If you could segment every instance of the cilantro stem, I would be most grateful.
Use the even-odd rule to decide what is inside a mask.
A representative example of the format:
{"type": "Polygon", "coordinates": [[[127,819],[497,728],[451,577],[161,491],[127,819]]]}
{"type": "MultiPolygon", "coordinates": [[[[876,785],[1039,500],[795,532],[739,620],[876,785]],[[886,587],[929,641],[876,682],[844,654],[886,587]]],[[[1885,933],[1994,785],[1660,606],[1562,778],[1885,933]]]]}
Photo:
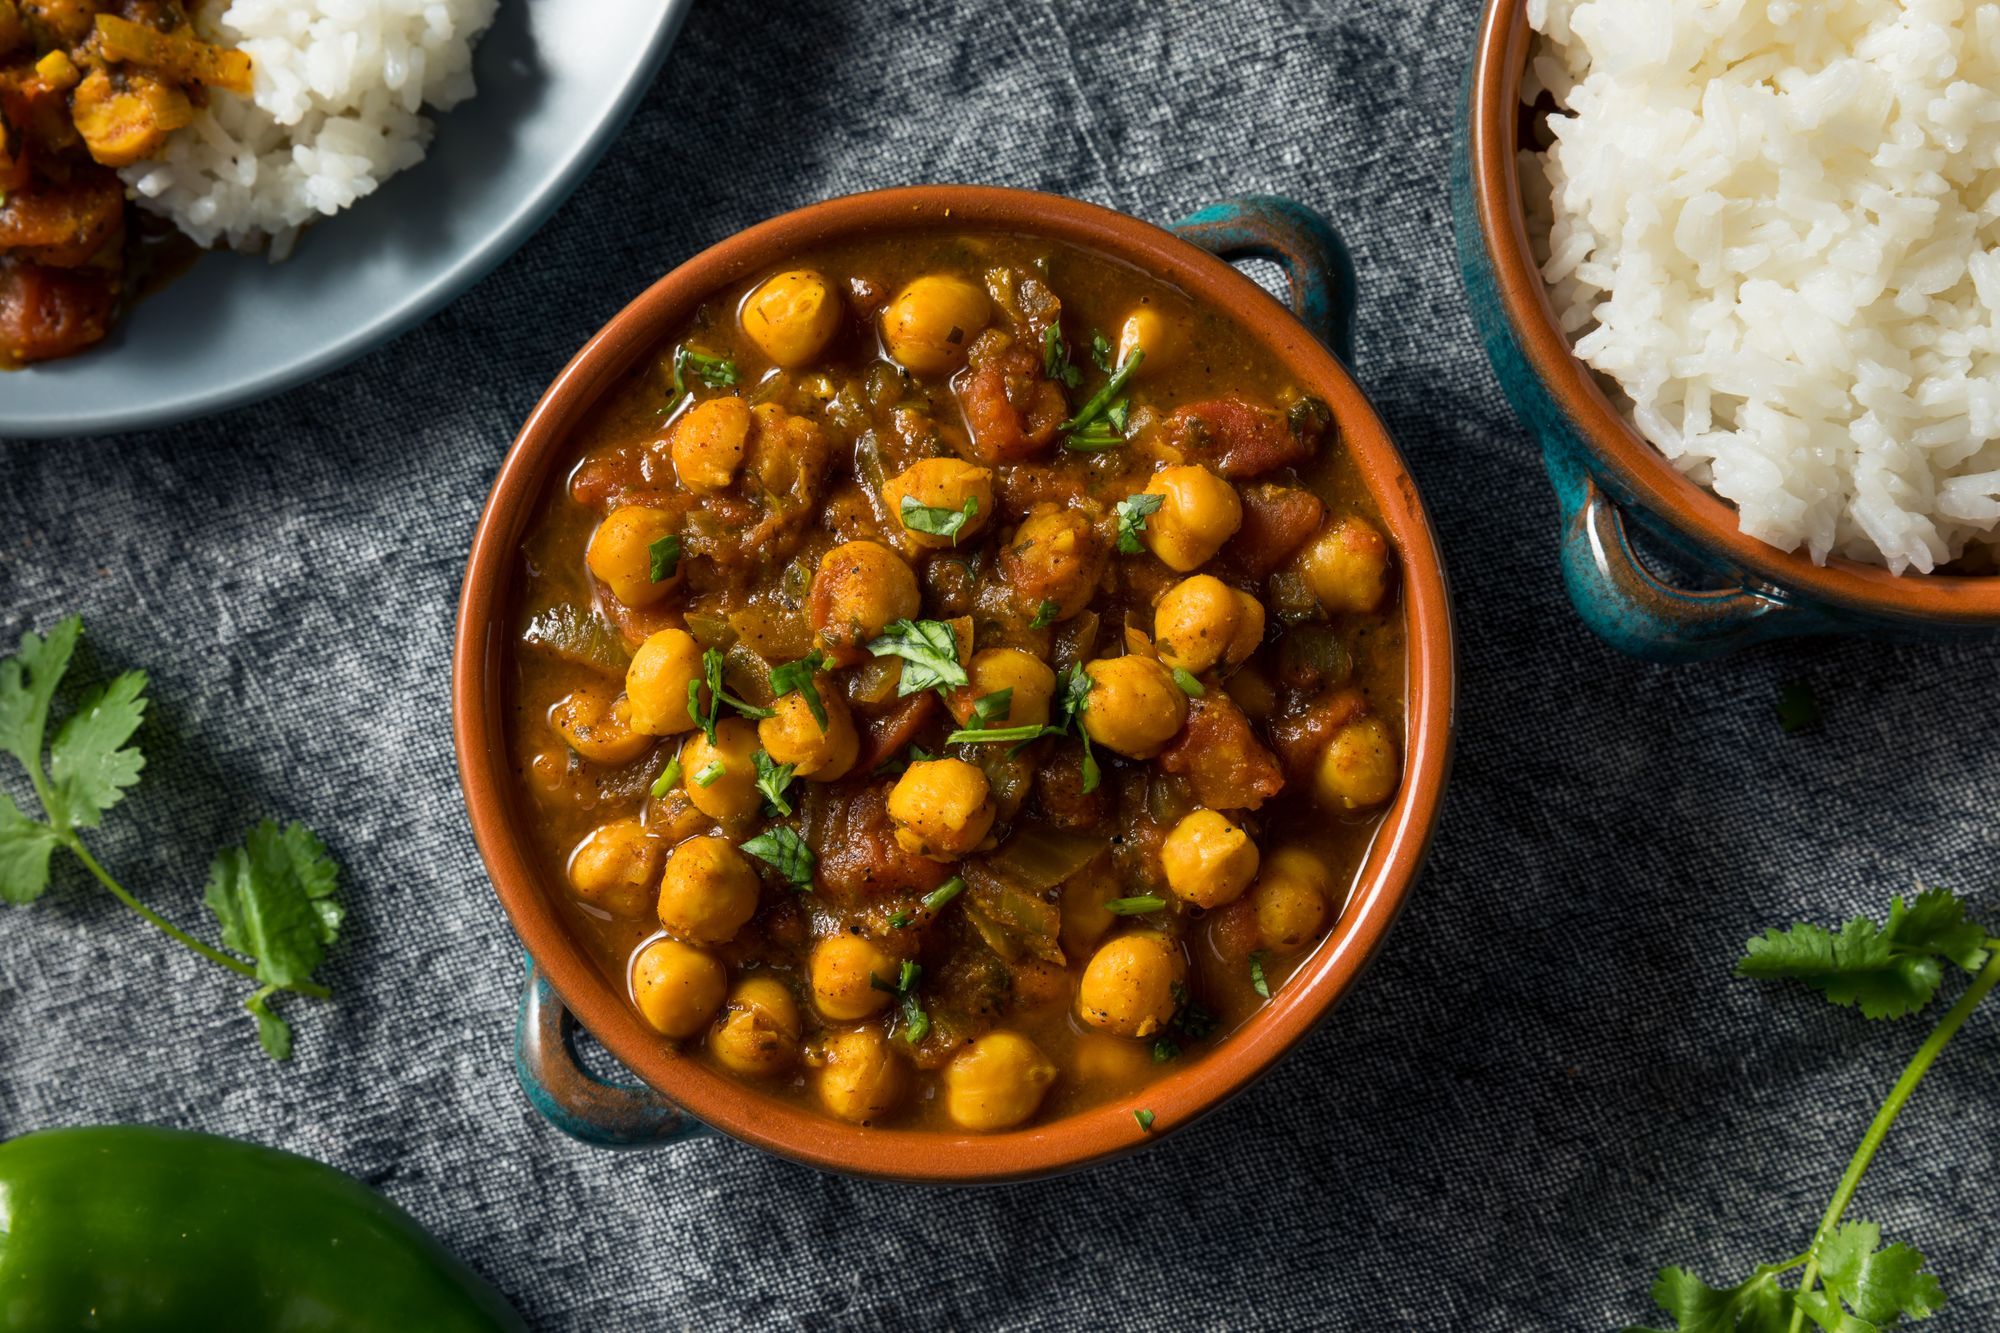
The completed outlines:
{"type": "MultiPolygon", "coordinates": [[[[149,908],[120,885],[90,853],[73,829],[57,829],[57,836],[96,879],[119,900],[161,931],[205,959],[253,981],[260,980],[254,966],[224,953],[191,936],[149,908]]],[[[277,988],[316,998],[328,998],[331,992],[316,983],[299,982],[277,988]]]]}
{"type": "MultiPolygon", "coordinates": [[[[2000,951],[1995,953],[1910,1060],[1868,1128],[1840,1180],[1815,1235],[1799,1290],[1800,1294],[1811,1291],[1818,1277],[1820,1248],[1833,1233],[1858,1188],[1861,1179],[1896,1118],[1932,1064],[1970,1014],[2000,980],[2000,951]]],[[[1794,1306],[1790,1333],[1800,1333],[1806,1313],[1802,1306],[1794,1306]]]]}

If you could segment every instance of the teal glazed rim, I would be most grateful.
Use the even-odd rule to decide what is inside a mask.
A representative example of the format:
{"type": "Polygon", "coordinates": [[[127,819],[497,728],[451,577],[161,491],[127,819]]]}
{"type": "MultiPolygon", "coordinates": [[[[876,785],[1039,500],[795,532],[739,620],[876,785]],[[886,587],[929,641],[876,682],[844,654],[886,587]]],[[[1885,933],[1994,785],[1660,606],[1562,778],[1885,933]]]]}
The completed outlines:
{"type": "Polygon", "coordinates": [[[1818,567],[1803,553],[1786,553],[1741,533],[1734,508],[1681,475],[1629,425],[1586,365],[1573,355],[1552,309],[1528,244],[1516,154],[1524,116],[1518,97],[1531,39],[1523,0],[1489,0],[1481,19],[1457,117],[1451,187],[1458,257],[1472,316],[1503,392],[1538,444],[1561,511],[1560,556],[1569,598],[1586,625],[1611,645],[1636,656],[1663,661],[1703,660],[1776,638],[1834,633],[1900,638],[1959,637],[2000,631],[2000,577],[1905,574],[1835,558],[1818,567]],[[1694,571],[1687,582],[1656,573],[1633,547],[1636,528],[1694,571]]]}

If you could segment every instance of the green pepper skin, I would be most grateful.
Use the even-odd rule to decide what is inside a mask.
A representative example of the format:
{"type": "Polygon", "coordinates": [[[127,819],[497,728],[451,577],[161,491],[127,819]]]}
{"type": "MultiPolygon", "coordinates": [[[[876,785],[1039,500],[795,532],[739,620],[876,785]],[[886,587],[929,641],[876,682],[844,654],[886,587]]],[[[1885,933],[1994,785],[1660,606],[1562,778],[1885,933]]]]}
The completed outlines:
{"type": "Polygon", "coordinates": [[[526,1326],[499,1294],[422,1230],[408,1214],[342,1172],[303,1157],[233,1140],[160,1128],[135,1126],[46,1130],[0,1144],[0,1332],[181,1333],[389,1333],[522,1333],[526,1326]]]}

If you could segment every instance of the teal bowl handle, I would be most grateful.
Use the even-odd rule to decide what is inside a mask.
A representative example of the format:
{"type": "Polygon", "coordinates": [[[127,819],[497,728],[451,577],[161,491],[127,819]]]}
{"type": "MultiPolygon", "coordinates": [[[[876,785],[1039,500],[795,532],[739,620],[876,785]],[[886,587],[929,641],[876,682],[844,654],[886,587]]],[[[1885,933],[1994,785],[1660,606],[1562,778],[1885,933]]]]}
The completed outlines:
{"type": "Polygon", "coordinates": [[[1316,211],[1286,198],[1252,195],[1225,200],[1199,210],[1169,227],[1174,234],[1228,262],[1253,258],[1275,261],[1287,276],[1292,311],[1314,336],[1345,362],[1352,366],[1356,279],[1350,255],[1329,222],[1316,211]]]}
{"type": "Polygon", "coordinates": [[[576,1020],[531,959],[517,1023],[515,1056],[517,1077],[531,1105],[557,1129],[592,1146],[622,1148],[655,1146],[713,1132],[654,1089],[640,1083],[615,1083],[600,1079],[582,1066],[575,1049],[576,1020]]]}
{"type": "Polygon", "coordinates": [[[1601,638],[1630,655],[1657,661],[1691,661],[1714,657],[1758,642],[1822,628],[1817,614],[1796,604],[1780,591],[1735,571],[1719,575],[1723,586],[1691,590],[1668,583],[1646,567],[1631,546],[1623,512],[1588,470],[1553,452],[1545,459],[1564,514],[1561,556],[1566,588],[1581,618],[1601,638]]]}

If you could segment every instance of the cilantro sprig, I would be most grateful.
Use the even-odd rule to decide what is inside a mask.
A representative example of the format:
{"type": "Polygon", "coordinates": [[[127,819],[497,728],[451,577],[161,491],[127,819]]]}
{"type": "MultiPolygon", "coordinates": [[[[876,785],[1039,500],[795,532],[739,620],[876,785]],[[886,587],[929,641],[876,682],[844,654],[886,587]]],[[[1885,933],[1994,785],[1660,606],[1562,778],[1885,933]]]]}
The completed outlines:
{"type": "Polygon", "coordinates": [[[49,889],[54,853],[66,851],[113,896],[163,933],[209,962],[258,984],[243,1004],[257,1021],[260,1044],[274,1059],[288,1059],[292,1046],[291,1028],[271,1007],[278,992],[326,999],[331,992],[312,977],[338,933],[344,911],[333,895],[339,871],[323,845],[305,826],[264,820],[251,829],[243,844],[220,851],[211,866],[203,900],[218,921],[222,950],[195,938],[140,901],[99,863],[81,839],[137,784],[144,767],[143,753],[130,742],[144,719],[146,675],[132,670],[84,693],[49,737],[50,715],[84,629],[79,616],[60,621],[45,637],[26,631],[15,655],[0,661],[0,747],[22,765],[44,818],[37,819],[0,791],[0,899],[19,906],[34,902],[49,889]]]}
{"type": "MultiPolygon", "coordinates": [[[[1675,1320],[1677,1333],[1801,1333],[1808,1320],[1827,1333],[1870,1333],[1931,1314],[1943,1305],[1944,1291],[1920,1252],[1902,1243],[1884,1244],[1880,1228],[1870,1221],[1843,1219],[1865,1172],[1915,1089],[1954,1034],[2000,979],[2000,942],[1966,920],[1963,902],[1950,892],[1928,889],[1910,903],[1894,898],[1886,923],[1855,917],[1834,931],[1806,923],[1749,939],[1736,970],[1741,977],[1797,980],[1871,1019],[1903,1017],[1928,1005],[1940,988],[1947,964],[1974,977],[1907,1064],[1853,1153],[1805,1251],[1789,1258],[1756,1265],[1742,1281],[1718,1288],[1678,1265],[1661,1268],[1649,1294],[1675,1320]],[[1798,1286],[1787,1288],[1780,1280],[1800,1270],[1798,1286]]],[[[1676,1333],[1635,1327],[1627,1333],[1676,1333]]]]}
{"type": "Polygon", "coordinates": [[[756,787],[780,816],[790,816],[794,811],[785,793],[796,773],[796,764],[777,764],[766,751],[760,749],[753,754],[756,787]]]}
{"type": "Polygon", "coordinates": [[[684,551],[680,536],[667,533],[648,545],[650,582],[659,583],[672,579],[677,572],[684,551]]]}
{"type": "Polygon", "coordinates": [[[801,696],[823,735],[830,725],[828,714],[815,682],[816,675],[825,666],[825,655],[815,649],[804,658],[772,669],[769,674],[769,684],[774,700],[795,692],[801,696]]]}

